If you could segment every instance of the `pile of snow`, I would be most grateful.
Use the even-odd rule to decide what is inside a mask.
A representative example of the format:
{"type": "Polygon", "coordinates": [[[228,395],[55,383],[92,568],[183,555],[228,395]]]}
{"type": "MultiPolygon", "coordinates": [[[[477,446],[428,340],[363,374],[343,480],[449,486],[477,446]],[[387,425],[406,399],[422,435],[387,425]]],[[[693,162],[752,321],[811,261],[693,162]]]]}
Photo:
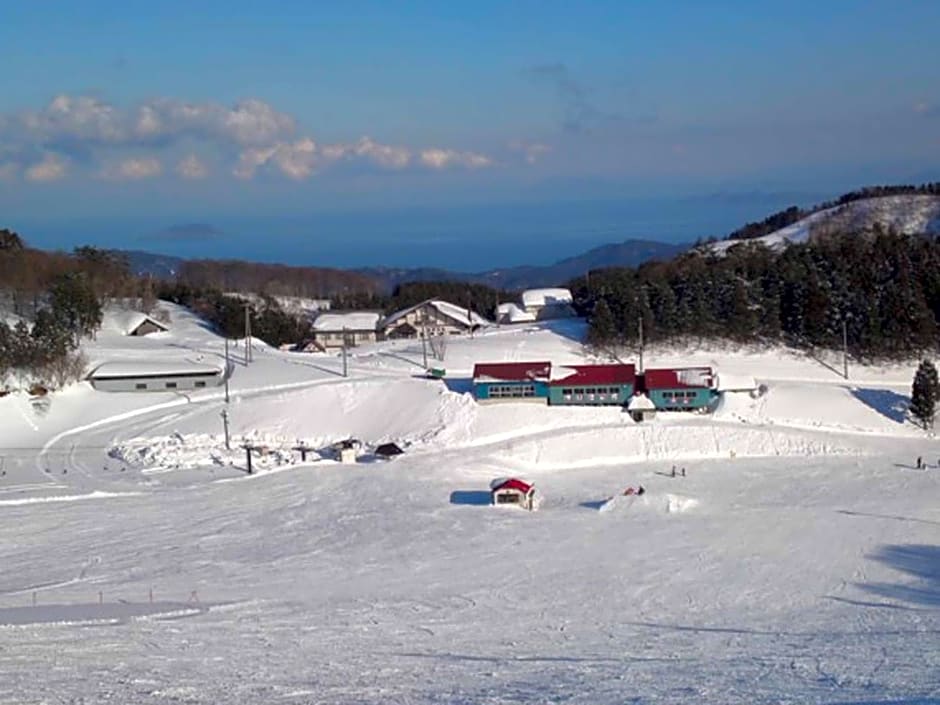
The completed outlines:
{"type": "Polygon", "coordinates": [[[640,511],[651,511],[669,514],[676,514],[683,513],[696,507],[700,503],[696,499],[671,493],[658,494],[648,491],[641,495],[615,495],[602,502],[598,508],[599,513],[620,514],[628,514],[640,511]]]}

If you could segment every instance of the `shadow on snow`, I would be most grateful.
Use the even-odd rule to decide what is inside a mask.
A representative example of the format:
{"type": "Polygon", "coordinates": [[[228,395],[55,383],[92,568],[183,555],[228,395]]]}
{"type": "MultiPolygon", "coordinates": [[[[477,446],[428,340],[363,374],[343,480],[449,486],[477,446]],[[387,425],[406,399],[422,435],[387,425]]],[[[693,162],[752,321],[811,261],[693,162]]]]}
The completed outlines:
{"type": "Polygon", "coordinates": [[[491,495],[489,491],[471,490],[459,490],[451,493],[450,498],[450,503],[457,505],[482,506],[491,504],[491,495]]]}
{"type": "Polygon", "coordinates": [[[855,398],[895,423],[901,424],[905,423],[909,402],[909,398],[892,390],[865,388],[852,388],[850,391],[855,398]]]}
{"type": "Polygon", "coordinates": [[[867,592],[886,598],[933,608],[940,607],[940,546],[919,544],[884,545],[869,557],[905,574],[909,580],[896,583],[884,583],[860,584],[859,587],[867,592]]]}

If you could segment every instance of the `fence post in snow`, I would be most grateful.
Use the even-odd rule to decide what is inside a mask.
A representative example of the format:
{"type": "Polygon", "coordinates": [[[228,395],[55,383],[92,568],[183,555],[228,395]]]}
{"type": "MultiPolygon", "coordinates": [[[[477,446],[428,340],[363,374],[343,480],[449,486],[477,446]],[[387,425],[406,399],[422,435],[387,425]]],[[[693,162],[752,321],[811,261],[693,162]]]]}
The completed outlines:
{"type": "Polygon", "coordinates": [[[228,417],[228,412],[226,408],[221,411],[221,416],[223,421],[225,444],[226,449],[230,451],[230,441],[228,417]]]}
{"type": "Polygon", "coordinates": [[[251,451],[255,448],[247,443],[242,446],[246,452],[247,468],[247,472],[249,475],[253,473],[252,466],[251,451]]]}

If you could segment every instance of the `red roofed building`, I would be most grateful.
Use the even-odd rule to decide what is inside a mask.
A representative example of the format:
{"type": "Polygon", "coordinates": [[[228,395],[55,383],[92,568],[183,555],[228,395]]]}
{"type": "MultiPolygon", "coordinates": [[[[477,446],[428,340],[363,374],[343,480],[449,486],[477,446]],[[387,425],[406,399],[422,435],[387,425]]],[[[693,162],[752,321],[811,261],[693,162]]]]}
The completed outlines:
{"type": "Polygon", "coordinates": [[[629,401],[634,392],[636,377],[634,364],[601,364],[599,365],[573,365],[555,368],[549,389],[549,403],[553,405],[622,405],[629,401]]]}
{"type": "Polygon", "coordinates": [[[639,391],[644,391],[659,410],[693,410],[707,407],[714,397],[714,375],[711,367],[692,367],[688,368],[655,368],[647,369],[639,377],[639,391]]]}
{"type": "Polygon", "coordinates": [[[534,485],[517,478],[500,478],[491,482],[492,505],[503,506],[510,505],[532,510],[536,509],[537,505],[534,485]]]}
{"type": "Polygon", "coordinates": [[[548,403],[548,386],[551,375],[551,362],[507,362],[505,363],[479,363],[475,365],[473,375],[474,396],[479,402],[522,401],[540,403],[548,403]]]}

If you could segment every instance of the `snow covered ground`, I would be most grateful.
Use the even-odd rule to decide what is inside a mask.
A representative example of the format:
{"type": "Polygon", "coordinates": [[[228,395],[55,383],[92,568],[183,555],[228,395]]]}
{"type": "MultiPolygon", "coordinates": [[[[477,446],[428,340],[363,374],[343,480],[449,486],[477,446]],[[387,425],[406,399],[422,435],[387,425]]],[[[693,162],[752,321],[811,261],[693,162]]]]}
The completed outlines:
{"type": "MultiPolygon", "coordinates": [[[[519,404],[478,407],[466,392],[473,363],[546,358],[560,364],[584,361],[578,320],[502,327],[448,343],[446,383],[424,379],[421,346],[406,340],[358,348],[344,379],[338,355],[286,353],[255,344],[255,362],[245,366],[239,350],[231,382],[231,451],[223,448],[221,388],[185,394],[107,394],[79,385],[39,406],[21,394],[0,398],[0,511],[5,519],[0,557],[0,703],[689,703],[940,703],[940,445],[907,422],[904,410],[914,367],[852,368],[846,381],[827,364],[784,350],[722,350],[694,347],[647,351],[646,365],[710,365],[767,385],[765,394],[729,393],[712,416],[665,414],[638,426],[617,409],[559,408],[519,404]],[[487,506],[489,480],[509,474],[534,481],[544,499],[538,513],[487,506]],[[325,450],[331,443],[351,436],[364,442],[363,463],[341,466],[325,450]],[[394,440],[406,453],[388,462],[371,458],[372,446],[394,440]],[[267,449],[245,474],[244,439],[267,449]],[[641,497],[621,497],[625,486],[645,487],[641,497]],[[315,450],[301,463],[298,441],[315,450]],[[920,455],[930,468],[913,468],[920,455]]],[[[86,351],[92,360],[218,362],[224,347],[196,318],[174,308],[172,330],[136,340],[103,333],[86,351]]]]}

